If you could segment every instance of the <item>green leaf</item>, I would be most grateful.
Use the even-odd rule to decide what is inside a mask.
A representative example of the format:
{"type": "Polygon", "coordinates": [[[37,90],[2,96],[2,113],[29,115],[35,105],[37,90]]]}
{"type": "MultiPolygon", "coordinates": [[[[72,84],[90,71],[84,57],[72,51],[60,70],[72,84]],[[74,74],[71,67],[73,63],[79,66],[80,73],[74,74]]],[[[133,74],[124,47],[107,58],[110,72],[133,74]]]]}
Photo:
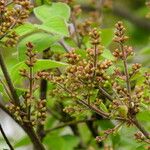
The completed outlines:
{"type": "Polygon", "coordinates": [[[41,32],[36,32],[38,33],[34,33],[22,39],[19,43],[17,48],[18,48],[19,55],[19,59],[20,61],[25,59],[26,44],[29,42],[32,42],[35,47],[34,47],[36,51],[41,52],[49,47],[50,47],[51,44],[54,44],[54,42],[58,41],[60,37],[58,36],[53,36],[47,33],[41,32]]]}
{"type": "Polygon", "coordinates": [[[48,149],[61,150],[66,150],[64,149],[65,145],[65,140],[61,137],[55,134],[49,134],[51,135],[47,135],[44,139],[44,144],[48,146],[48,149]]]}
{"type": "Polygon", "coordinates": [[[43,5],[35,8],[34,11],[35,14],[37,18],[43,22],[47,22],[51,17],[60,17],[64,19],[66,21],[68,21],[70,17],[70,8],[67,4],[59,2],[57,3],[52,3],[52,5],[43,5]]]}
{"type": "Polygon", "coordinates": [[[15,148],[25,146],[30,144],[31,142],[28,136],[26,136],[20,139],[20,140],[16,142],[14,146],[15,148]]]}
{"type": "Polygon", "coordinates": [[[64,150],[74,150],[74,148],[78,145],[79,141],[79,138],[75,136],[71,135],[64,135],[63,138],[64,139],[66,144],[65,143],[65,147],[64,150]]]}
{"type": "Polygon", "coordinates": [[[14,29],[15,32],[20,36],[22,36],[31,32],[37,29],[36,28],[34,25],[33,25],[29,23],[24,23],[26,24],[21,25],[14,29]]]}
{"type": "Polygon", "coordinates": [[[107,29],[102,29],[101,32],[102,45],[106,46],[104,47],[110,46],[108,45],[112,42],[114,35],[114,29],[110,28],[112,29],[109,28],[107,29]]]}
{"type": "Polygon", "coordinates": [[[102,101],[99,106],[101,110],[105,111],[103,112],[108,112],[108,110],[104,103],[102,101]]]}
{"type": "Polygon", "coordinates": [[[140,54],[146,55],[150,55],[150,47],[144,47],[141,51],[140,49],[140,54]]]}
{"type": "Polygon", "coordinates": [[[81,56],[81,58],[86,58],[87,52],[85,50],[81,49],[78,49],[74,52],[77,54],[81,56]]]}
{"type": "MultiPolygon", "coordinates": [[[[44,70],[49,69],[60,67],[67,66],[68,64],[62,62],[58,62],[53,60],[50,60],[38,59],[34,67],[33,68],[34,72],[40,71],[44,70]]],[[[11,68],[10,75],[11,73],[11,77],[13,81],[14,82],[20,78],[22,77],[19,75],[19,70],[23,68],[25,69],[29,69],[25,63],[24,62],[23,60],[22,62],[20,62],[11,68]]]]}
{"type": "Polygon", "coordinates": [[[145,146],[146,146],[144,143],[143,145],[136,147],[136,149],[134,150],[145,150],[145,146]]]}
{"type": "Polygon", "coordinates": [[[60,17],[51,17],[53,18],[49,18],[48,21],[41,25],[35,25],[38,29],[42,29],[43,30],[54,34],[58,34],[62,36],[68,36],[69,34],[68,28],[67,25],[64,20],[60,17]]]}
{"type": "Polygon", "coordinates": [[[63,46],[62,46],[58,43],[54,44],[51,46],[51,51],[55,53],[56,54],[61,54],[65,53],[65,50],[63,46]]]}
{"type": "Polygon", "coordinates": [[[137,115],[138,120],[142,121],[146,121],[150,120],[150,111],[148,110],[144,110],[146,111],[139,112],[137,115]]]}
{"type": "Polygon", "coordinates": [[[111,50],[105,49],[104,50],[101,56],[105,58],[110,60],[114,60],[114,57],[110,51],[111,50]]]}
{"type": "Polygon", "coordinates": [[[106,130],[114,127],[114,124],[109,120],[98,120],[98,123],[100,127],[102,130],[106,130]]]}
{"type": "Polygon", "coordinates": [[[90,89],[90,101],[92,102],[96,100],[97,96],[99,90],[97,89],[90,89]]]}

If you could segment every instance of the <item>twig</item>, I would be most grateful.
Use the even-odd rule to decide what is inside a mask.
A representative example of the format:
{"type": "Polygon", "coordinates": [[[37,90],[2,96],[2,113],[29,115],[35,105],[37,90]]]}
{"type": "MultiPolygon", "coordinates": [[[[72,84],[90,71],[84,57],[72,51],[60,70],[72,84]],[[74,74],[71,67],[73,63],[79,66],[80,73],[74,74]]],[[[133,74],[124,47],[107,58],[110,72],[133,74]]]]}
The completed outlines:
{"type": "Polygon", "coordinates": [[[126,80],[127,88],[130,99],[131,101],[131,88],[129,76],[127,62],[126,55],[124,50],[123,43],[120,42],[120,48],[122,52],[123,56],[124,70],[126,78],[126,80]]]}
{"type": "Polygon", "coordinates": [[[2,103],[0,103],[0,108],[8,115],[22,128],[23,128],[23,130],[27,133],[31,140],[33,144],[36,149],[37,150],[45,150],[45,148],[44,147],[35,133],[32,127],[28,125],[30,124],[27,123],[22,125],[21,123],[20,125],[20,122],[14,118],[13,114],[8,111],[2,103]]]}
{"type": "Polygon", "coordinates": [[[10,150],[14,150],[14,149],[7,137],[3,129],[1,123],[0,126],[0,130],[2,134],[2,135],[10,149],[10,150]]]}
{"type": "Polygon", "coordinates": [[[12,96],[11,96],[10,92],[5,84],[2,80],[1,78],[0,81],[0,82],[4,88],[7,94],[10,99],[11,100],[12,100],[12,96]]]}
{"type": "Polygon", "coordinates": [[[7,3],[5,7],[9,6],[9,5],[13,4],[13,1],[11,1],[7,3]]]}
{"type": "MultiPolygon", "coordinates": [[[[29,89],[30,97],[30,101],[31,101],[33,94],[33,69],[31,66],[29,69],[29,89]]],[[[28,105],[27,103],[28,108],[27,106],[28,112],[28,119],[30,122],[31,108],[31,102],[28,107],[28,105]]],[[[30,60],[31,62],[31,57],[30,60]]]]}
{"type": "Polygon", "coordinates": [[[72,48],[65,43],[63,39],[58,42],[62,45],[60,46],[63,46],[66,52],[70,52],[73,48],[72,48]]]}
{"type": "Polygon", "coordinates": [[[71,125],[76,124],[87,122],[95,121],[97,119],[95,118],[91,118],[91,119],[77,120],[70,121],[65,123],[61,125],[59,125],[53,128],[49,129],[48,128],[45,132],[46,134],[55,130],[58,129],[71,125]]]}
{"type": "Polygon", "coordinates": [[[120,48],[122,52],[123,56],[124,70],[126,78],[127,89],[130,102],[129,101],[130,106],[129,104],[130,109],[129,114],[131,119],[130,119],[137,128],[143,133],[145,137],[149,139],[150,138],[149,133],[144,129],[145,128],[141,126],[141,125],[136,118],[137,117],[133,114],[132,113],[132,109],[131,100],[132,102],[131,94],[131,90],[130,79],[128,71],[127,60],[123,45],[122,41],[121,43],[120,41],[120,48]]]}
{"type": "MultiPolygon", "coordinates": [[[[47,81],[44,79],[42,79],[40,85],[40,100],[43,100],[47,98],[47,81]]],[[[37,132],[36,130],[38,137],[39,135],[40,140],[42,141],[45,135],[44,134],[44,125],[38,124],[37,128],[37,132]]],[[[49,58],[49,54],[48,54],[50,49],[49,48],[43,51],[43,59],[48,59],[49,58]]]]}
{"type": "Polygon", "coordinates": [[[109,101],[113,101],[113,97],[104,89],[100,86],[98,86],[99,89],[102,93],[104,95],[107,97],[109,101]]]}

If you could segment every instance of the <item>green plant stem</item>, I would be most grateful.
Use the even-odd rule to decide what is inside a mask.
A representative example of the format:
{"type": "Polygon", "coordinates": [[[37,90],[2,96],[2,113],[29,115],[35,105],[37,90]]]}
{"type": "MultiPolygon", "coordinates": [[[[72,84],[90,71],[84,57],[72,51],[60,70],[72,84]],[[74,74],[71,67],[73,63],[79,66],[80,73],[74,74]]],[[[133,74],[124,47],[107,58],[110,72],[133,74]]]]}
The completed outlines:
{"type": "MultiPolygon", "coordinates": [[[[32,101],[32,96],[33,96],[33,68],[31,66],[29,71],[29,93],[30,93],[30,102],[29,102],[29,106],[28,106],[28,103],[27,106],[28,106],[28,119],[30,121],[30,116],[31,116],[31,101],[32,101]]],[[[31,59],[31,58],[30,58],[31,59]]],[[[31,61],[31,60],[30,61],[31,61]]]]}
{"type": "Polygon", "coordinates": [[[5,63],[2,55],[0,51],[0,63],[1,69],[3,73],[6,80],[6,82],[7,84],[13,99],[13,102],[18,106],[20,106],[20,104],[18,96],[16,91],[14,87],[10,77],[5,63]]]}
{"type": "Polygon", "coordinates": [[[77,120],[70,121],[63,124],[62,124],[50,129],[48,129],[44,132],[47,134],[48,133],[56,130],[70,125],[82,123],[94,121],[97,119],[95,118],[91,118],[91,119],[77,120]]]}
{"type": "Polygon", "coordinates": [[[107,99],[108,97],[108,100],[112,102],[113,101],[113,97],[104,89],[100,86],[98,86],[99,90],[103,93],[102,94],[106,96],[107,99]]]}
{"type": "Polygon", "coordinates": [[[136,118],[135,114],[134,116],[132,115],[131,100],[132,100],[131,95],[131,90],[130,79],[128,71],[127,61],[126,56],[123,45],[123,43],[120,43],[121,50],[123,54],[123,59],[125,74],[126,78],[127,90],[129,95],[130,101],[129,103],[130,105],[131,112],[129,112],[130,116],[132,119],[131,120],[136,127],[141,131],[146,138],[150,139],[149,133],[144,129],[145,128],[141,126],[141,125],[136,118]]]}
{"type": "Polygon", "coordinates": [[[128,70],[127,61],[126,54],[124,50],[123,43],[120,42],[120,48],[122,52],[123,56],[124,70],[126,78],[126,80],[127,88],[130,99],[131,101],[131,88],[129,75],[128,70]]]}
{"type": "Polygon", "coordinates": [[[66,52],[70,52],[73,48],[72,48],[68,45],[67,45],[63,39],[59,41],[59,44],[64,48],[66,52]]]}
{"type": "Polygon", "coordinates": [[[11,101],[13,98],[11,96],[10,92],[5,84],[2,80],[1,78],[0,81],[0,82],[5,90],[5,91],[10,99],[11,101]]]}
{"type": "Polygon", "coordinates": [[[93,80],[94,82],[95,79],[97,66],[97,45],[95,43],[94,48],[94,67],[93,80]]]}
{"type": "MultiPolygon", "coordinates": [[[[44,79],[42,79],[40,83],[40,100],[43,100],[47,98],[47,81],[44,79]]],[[[40,124],[38,124],[37,127],[37,131],[36,131],[38,136],[40,139],[42,141],[45,135],[44,132],[44,125],[40,124]]],[[[49,59],[49,52],[50,48],[49,48],[43,51],[43,59],[49,59]]]]}
{"type": "Polygon", "coordinates": [[[14,1],[11,1],[7,3],[6,6],[6,7],[14,3],[12,2],[14,1]]]}
{"type": "Polygon", "coordinates": [[[10,150],[14,150],[14,149],[7,137],[3,129],[1,123],[0,126],[0,130],[4,139],[6,142],[10,149],[10,150]]]}

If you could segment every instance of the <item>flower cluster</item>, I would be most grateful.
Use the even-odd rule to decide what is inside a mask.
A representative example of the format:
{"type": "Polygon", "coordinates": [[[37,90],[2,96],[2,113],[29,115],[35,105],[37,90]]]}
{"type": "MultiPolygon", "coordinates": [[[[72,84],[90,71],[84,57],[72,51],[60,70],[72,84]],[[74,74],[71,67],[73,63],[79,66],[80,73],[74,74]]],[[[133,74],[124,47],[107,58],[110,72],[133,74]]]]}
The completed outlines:
{"type": "Polygon", "coordinates": [[[17,108],[12,102],[9,106],[8,104],[8,110],[13,114],[17,121],[18,121],[23,124],[23,123],[27,123],[32,126],[34,126],[38,124],[44,124],[44,123],[46,119],[46,101],[45,99],[41,99],[39,100],[34,96],[34,92],[36,91],[38,87],[36,83],[39,79],[41,79],[39,72],[35,73],[33,72],[33,68],[35,65],[37,61],[36,52],[33,50],[34,46],[30,42],[26,44],[27,48],[26,54],[27,58],[26,62],[25,63],[27,67],[28,68],[22,68],[20,71],[20,75],[25,78],[28,84],[28,87],[24,95],[23,96],[23,101],[20,106],[21,107],[17,106],[17,108]]]}
{"type": "Polygon", "coordinates": [[[17,43],[18,37],[12,30],[13,28],[19,24],[21,24],[25,21],[24,20],[28,18],[30,9],[32,8],[31,4],[29,0],[14,0],[11,2],[10,2],[6,0],[1,0],[0,3],[0,11],[1,15],[0,20],[0,39],[6,37],[6,40],[4,40],[6,46],[13,46],[17,43]],[[8,6],[11,5],[11,7],[8,6]]]}
{"type": "MultiPolygon", "coordinates": [[[[92,110],[100,115],[105,118],[110,118],[122,121],[124,121],[113,129],[104,131],[104,136],[98,137],[97,136],[97,140],[100,141],[106,139],[108,135],[113,133],[117,131],[117,129],[125,123],[128,125],[134,125],[134,119],[137,113],[141,112],[141,104],[144,100],[144,104],[145,102],[144,94],[143,92],[146,87],[144,84],[140,85],[135,85],[131,87],[132,80],[137,73],[139,73],[141,66],[140,64],[136,63],[128,67],[127,61],[128,57],[133,55],[133,51],[132,47],[124,44],[128,38],[125,34],[125,29],[122,22],[118,22],[116,25],[116,29],[114,41],[119,44],[119,48],[115,50],[113,54],[115,58],[120,59],[124,67],[122,71],[121,67],[113,66],[116,65],[116,60],[112,61],[112,60],[103,59],[101,56],[104,50],[104,48],[101,44],[100,32],[95,28],[90,31],[89,36],[91,47],[85,50],[86,56],[78,55],[75,49],[65,54],[66,61],[69,65],[63,73],[59,75],[52,74],[45,72],[39,72],[38,76],[51,82],[55,85],[53,90],[51,92],[51,96],[61,100],[68,100],[72,99],[74,101],[66,106],[63,110],[71,115],[79,114],[92,110]],[[113,72],[110,73],[109,69],[113,68],[113,72]]],[[[145,75],[145,83],[149,85],[149,75],[147,72],[145,75]]]]}

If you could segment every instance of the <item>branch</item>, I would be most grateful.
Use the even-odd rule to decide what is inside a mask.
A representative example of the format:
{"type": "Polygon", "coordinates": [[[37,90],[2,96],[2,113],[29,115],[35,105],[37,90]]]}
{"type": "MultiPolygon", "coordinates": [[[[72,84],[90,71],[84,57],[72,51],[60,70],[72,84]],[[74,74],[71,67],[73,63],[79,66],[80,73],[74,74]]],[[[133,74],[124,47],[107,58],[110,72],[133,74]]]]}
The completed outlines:
{"type": "Polygon", "coordinates": [[[5,90],[5,91],[10,99],[12,99],[10,92],[5,84],[2,80],[1,78],[0,81],[0,82],[5,90]]]}
{"type": "Polygon", "coordinates": [[[44,146],[43,145],[40,140],[31,126],[30,126],[26,123],[23,127],[24,131],[27,133],[31,140],[36,150],[45,150],[44,146]]]}
{"type": "Polygon", "coordinates": [[[32,127],[30,127],[27,123],[22,125],[21,125],[19,121],[18,121],[14,118],[13,114],[10,113],[1,102],[0,104],[0,108],[8,115],[23,129],[28,135],[36,149],[37,150],[45,150],[45,148],[44,147],[35,133],[32,127]]]}
{"type": "Polygon", "coordinates": [[[131,88],[129,76],[128,70],[127,59],[124,49],[123,43],[121,41],[120,43],[120,50],[122,51],[123,57],[124,71],[126,77],[126,81],[127,89],[129,96],[131,102],[131,88]]]}
{"type": "Polygon", "coordinates": [[[65,43],[63,39],[59,41],[60,44],[63,48],[64,46],[64,48],[66,52],[70,52],[73,48],[72,48],[65,43]]]}
{"type": "Polygon", "coordinates": [[[108,100],[112,102],[113,101],[113,97],[104,89],[100,86],[98,86],[99,89],[102,93],[104,95],[108,98],[108,100]]]}
{"type": "MultiPolygon", "coordinates": [[[[42,100],[47,98],[47,81],[44,79],[42,79],[40,85],[40,100],[42,100]]],[[[38,137],[39,135],[40,140],[42,141],[45,135],[44,134],[44,125],[38,124],[37,128],[37,132],[36,130],[38,137]]],[[[43,51],[43,59],[48,59],[49,57],[49,53],[48,55],[50,48],[49,48],[43,51]]]]}
{"type": "Polygon", "coordinates": [[[59,125],[51,129],[47,129],[45,132],[45,134],[46,134],[55,130],[68,126],[76,124],[88,122],[94,121],[97,119],[95,118],[91,118],[91,119],[77,120],[70,121],[65,123],[61,125],[59,125]]]}
{"type": "Polygon", "coordinates": [[[0,130],[2,134],[2,135],[10,149],[10,150],[14,150],[13,146],[12,146],[7,137],[0,123],[0,130]]]}

